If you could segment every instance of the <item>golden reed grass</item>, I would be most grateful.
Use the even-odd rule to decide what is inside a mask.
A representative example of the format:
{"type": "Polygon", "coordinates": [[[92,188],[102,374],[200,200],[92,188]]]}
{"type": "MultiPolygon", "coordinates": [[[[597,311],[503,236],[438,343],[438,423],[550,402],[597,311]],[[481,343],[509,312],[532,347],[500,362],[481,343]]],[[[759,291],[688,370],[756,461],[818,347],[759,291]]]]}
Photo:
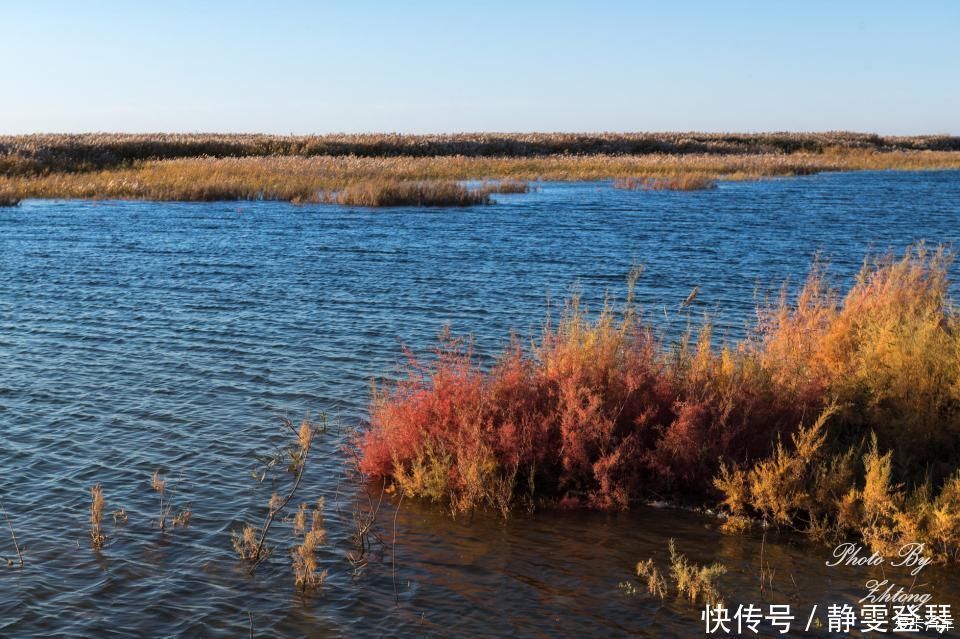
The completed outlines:
{"type": "Polygon", "coordinates": [[[622,184],[675,189],[702,188],[717,180],[739,180],[843,170],[960,168],[960,137],[885,138],[861,134],[832,133],[828,134],[633,134],[567,135],[563,134],[428,136],[330,136],[314,137],[167,135],[143,136],[105,135],[0,137],[0,199],[11,203],[27,198],[135,199],[162,200],[280,200],[302,202],[330,201],[408,204],[427,200],[484,202],[486,192],[523,192],[521,183],[536,180],[625,180],[622,184]],[[453,194],[464,180],[487,180],[490,184],[468,193],[453,194]],[[424,196],[422,184],[433,184],[424,196]]]}
{"type": "Polygon", "coordinates": [[[298,542],[290,549],[294,572],[294,581],[297,588],[305,590],[322,586],[327,576],[327,570],[319,571],[316,555],[317,548],[326,542],[326,532],[324,524],[324,500],[321,496],[312,511],[308,503],[301,503],[293,520],[293,535],[298,542]]]}
{"type": "Polygon", "coordinates": [[[0,174],[36,174],[49,172],[93,170],[126,166],[138,161],[198,157],[354,156],[375,158],[394,157],[433,157],[444,156],[529,158],[555,155],[752,154],[828,153],[837,150],[902,151],[960,151],[960,138],[947,136],[883,137],[876,134],[841,132],[812,133],[767,133],[755,134],[683,132],[647,133],[472,133],[446,135],[338,134],[315,136],[285,136],[250,134],[42,134],[0,137],[0,174]]]}
{"type": "Polygon", "coordinates": [[[711,189],[716,187],[716,179],[706,176],[693,173],[670,178],[619,178],[614,181],[614,188],[636,191],[659,191],[663,190],[688,191],[711,189]]]}
{"type": "Polygon", "coordinates": [[[691,173],[709,179],[742,180],[776,176],[802,175],[820,171],[876,169],[916,170],[960,167],[959,152],[923,152],[853,152],[831,156],[817,154],[721,156],[717,155],[586,156],[530,158],[471,158],[460,156],[430,158],[286,157],[205,159],[197,158],[143,162],[129,168],[83,172],[65,172],[28,176],[0,176],[0,197],[14,199],[37,198],[125,199],[202,201],[233,200],[336,201],[336,194],[355,185],[376,182],[446,182],[479,179],[524,181],[547,180],[600,180],[637,177],[675,179],[691,173]]]}
{"type": "Polygon", "coordinates": [[[482,189],[469,189],[460,184],[450,181],[411,181],[389,180],[368,180],[347,185],[331,197],[338,203],[345,205],[376,207],[403,206],[468,206],[478,204],[486,204],[490,202],[489,191],[482,189]]]}
{"type": "Polygon", "coordinates": [[[777,301],[759,308],[759,320],[745,341],[715,347],[709,325],[674,344],[664,344],[632,304],[632,286],[622,310],[608,306],[592,318],[574,297],[557,325],[548,324],[532,346],[515,340],[489,371],[478,366],[467,344],[444,335],[429,362],[422,363],[412,356],[398,379],[373,393],[369,427],[358,438],[362,471],[391,481],[405,495],[444,503],[455,513],[486,507],[506,513],[513,507],[543,503],[618,509],[657,494],[720,508],[728,514],[727,530],[745,529],[758,517],[823,538],[859,535],[873,547],[888,550],[903,541],[925,542],[943,562],[960,557],[960,319],[948,297],[951,254],[919,245],[898,258],[888,255],[867,262],[845,295],[834,288],[824,268],[817,264],[795,298],[783,292],[777,301]]]}

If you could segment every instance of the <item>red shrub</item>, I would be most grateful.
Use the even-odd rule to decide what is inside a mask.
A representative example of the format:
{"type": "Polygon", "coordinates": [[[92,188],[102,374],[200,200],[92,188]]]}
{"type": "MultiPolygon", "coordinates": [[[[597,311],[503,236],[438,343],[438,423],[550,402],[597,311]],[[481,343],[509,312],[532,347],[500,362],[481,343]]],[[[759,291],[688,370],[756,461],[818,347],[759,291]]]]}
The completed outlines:
{"type": "Polygon", "coordinates": [[[538,342],[527,348],[515,340],[487,373],[474,362],[469,346],[444,334],[429,365],[410,357],[400,379],[373,396],[370,427],[358,441],[363,472],[392,480],[406,493],[448,502],[457,511],[485,505],[506,511],[513,502],[544,499],[567,506],[577,504],[618,509],[645,495],[703,497],[715,491],[712,482],[721,464],[743,465],[767,458],[776,444],[838,397],[844,402],[839,420],[853,436],[871,431],[913,454],[904,458],[925,468],[960,448],[960,430],[955,426],[960,398],[960,328],[946,297],[948,256],[943,251],[926,252],[921,246],[899,261],[887,260],[866,267],[846,299],[831,291],[817,267],[791,308],[785,301],[763,312],[754,337],[731,348],[713,349],[709,326],[695,340],[685,339],[668,351],[638,319],[629,299],[621,314],[607,307],[592,320],[572,298],[557,326],[548,324],[538,342]],[[944,445],[923,447],[936,434],[944,445]]]}
{"type": "Polygon", "coordinates": [[[741,386],[761,381],[747,376],[747,366],[724,372],[726,359],[699,345],[695,354],[682,349],[680,357],[668,357],[651,330],[638,324],[631,308],[620,316],[607,308],[592,322],[573,299],[557,327],[548,326],[538,344],[526,350],[515,340],[489,372],[484,373],[474,362],[469,348],[444,334],[429,367],[410,357],[401,379],[373,398],[370,428],[360,439],[361,469],[370,475],[395,479],[407,493],[447,500],[459,510],[527,495],[602,508],[622,508],[649,491],[700,493],[707,487],[720,459],[740,459],[768,452],[774,433],[796,422],[797,410],[770,403],[769,391],[759,398],[741,386]]]}

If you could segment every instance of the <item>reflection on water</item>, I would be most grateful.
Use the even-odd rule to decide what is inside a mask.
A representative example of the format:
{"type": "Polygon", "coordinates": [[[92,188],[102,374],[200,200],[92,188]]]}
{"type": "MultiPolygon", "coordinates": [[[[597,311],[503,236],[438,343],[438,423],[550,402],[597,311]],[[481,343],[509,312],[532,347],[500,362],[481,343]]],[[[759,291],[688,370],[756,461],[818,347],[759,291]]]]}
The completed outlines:
{"type": "MultiPolygon", "coordinates": [[[[955,242],[960,232],[960,172],[843,174],[739,184],[699,193],[629,193],[600,184],[545,185],[538,193],[501,197],[498,206],[461,210],[362,210],[269,203],[196,204],[33,202],[0,211],[0,492],[25,551],[26,569],[0,568],[0,636],[246,636],[251,614],[257,636],[703,636],[697,607],[669,598],[665,603],[620,589],[638,560],[653,557],[665,567],[669,537],[695,562],[723,561],[730,570],[723,583],[733,599],[801,605],[853,602],[863,596],[867,569],[825,568],[828,550],[788,540],[723,536],[710,518],[680,511],[645,508],[618,514],[568,512],[520,515],[506,522],[485,514],[455,520],[434,508],[410,502],[384,505],[379,518],[385,544],[362,573],[354,575],[344,555],[351,548],[353,488],[343,481],[342,431],[323,440],[302,494],[327,496],[329,540],[321,559],[330,576],[321,595],[306,597],[295,593],[287,559],[281,552],[251,577],[234,558],[229,536],[265,499],[249,476],[256,457],[285,440],[276,416],[328,409],[347,427],[362,420],[370,377],[392,373],[403,343],[423,349],[445,322],[476,337],[478,351],[490,356],[511,331],[533,332],[542,320],[546,294],[559,298],[577,281],[588,302],[619,291],[632,262],[647,264],[638,294],[651,317],[677,332],[687,320],[675,310],[694,285],[701,287],[693,317],[709,311],[726,334],[739,335],[753,308],[755,288],[803,276],[815,251],[825,251],[840,277],[850,277],[868,249],[899,248],[920,239],[955,242]],[[87,534],[88,486],[102,481],[109,513],[122,505],[130,515],[127,527],[106,527],[110,537],[102,554],[91,552],[87,534]],[[192,504],[191,527],[162,535],[156,528],[157,502],[148,480],[158,466],[166,472],[178,503],[192,504]],[[760,591],[760,550],[773,585],[760,591]]],[[[948,572],[926,569],[918,583],[940,603],[957,603],[959,590],[948,572]]],[[[0,556],[15,556],[3,529],[0,556]]]]}

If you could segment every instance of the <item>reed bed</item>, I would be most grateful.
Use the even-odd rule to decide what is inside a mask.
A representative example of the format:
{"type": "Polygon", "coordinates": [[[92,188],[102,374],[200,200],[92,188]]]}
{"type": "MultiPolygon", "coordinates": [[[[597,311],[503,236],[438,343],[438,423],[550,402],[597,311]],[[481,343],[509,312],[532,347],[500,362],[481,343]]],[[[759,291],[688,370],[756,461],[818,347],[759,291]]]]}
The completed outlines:
{"type": "Polygon", "coordinates": [[[592,317],[576,297],[568,301],[561,320],[530,345],[515,340],[489,371],[478,366],[468,344],[445,334],[427,362],[410,355],[399,380],[374,391],[369,426],[357,440],[363,472],[389,481],[403,494],[444,504],[456,514],[484,507],[500,511],[545,504],[615,509],[658,495],[727,511],[730,530],[747,528],[757,516],[823,538],[858,534],[876,549],[888,549],[905,540],[926,542],[940,560],[960,559],[960,318],[948,300],[950,254],[918,245],[899,258],[885,256],[868,262],[845,296],[832,287],[826,270],[817,265],[797,296],[762,306],[749,339],[716,348],[708,326],[674,344],[663,343],[633,304],[630,291],[622,308],[608,306],[592,317]]]}
{"type": "Polygon", "coordinates": [[[664,190],[679,191],[689,191],[704,190],[716,188],[716,180],[711,177],[690,173],[671,178],[622,178],[614,181],[614,188],[633,191],[660,191],[664,190]]]}
{"type": "Polygon", "coordinates": [[[525,181],[509,179],[503,179],[505,180],[491,181],[484,180],[480,189],[489,193],[510,194],[519,194],[528,193],[531,189],[530,185],[525,181]]]}
{"type": "Polygon", "coordinates": [[[0,197],[16,200],[32,198],[126,199],[200,201],[227,200],[273,200],[310,202],[330,200],[330,195],[347,190],[362,193],[370,182],[451,182],[475,180],[498,181],[500,185],[539,180],[606,180],[639,176],[683,182],[695,175],[697,180],[741,180],[802,175],[825,171],[876,169],[910,170],[960,168],[960,151],[888,151],[851,149],[832,153],[756,154],[727,155],[708,153],[629,155],[559,155],[536,157],[473,157],[462,155],[423,157],[300,156],[225,158],[191,158],[135,162],[132,166],[107,170],[45,172],[28,175],[10,173],[0,174],[0,197]]]}
{"type": "Polygon", "coordinates": [[[440,206],[444,207],[467,206],[490,203],[490,192],[485,189],[469,189],[459,183],[451,181],[411,181],[389,180],[369,180],[348,185],[332,197],[338,204],[373,207],[408,206],[440,206]]]}
{"type": "Polygon", "coordinates": [[[884,137],[873,134],[845,132],[740,134],[730,133],[667,132],[663,133],[474,133],[448,135],[340,134],[317,136],[283,136],[248,134],[43,134],[0,137],[0,175],[24,175],[50,172],[96,170],[129,166],[138,161],[199,157],[357,156],[362,157],[537,157],[553,155],[746,154],[824,153],[838,150],[899,151],[960,151],[960,138],[948,136],[884,137]]]}

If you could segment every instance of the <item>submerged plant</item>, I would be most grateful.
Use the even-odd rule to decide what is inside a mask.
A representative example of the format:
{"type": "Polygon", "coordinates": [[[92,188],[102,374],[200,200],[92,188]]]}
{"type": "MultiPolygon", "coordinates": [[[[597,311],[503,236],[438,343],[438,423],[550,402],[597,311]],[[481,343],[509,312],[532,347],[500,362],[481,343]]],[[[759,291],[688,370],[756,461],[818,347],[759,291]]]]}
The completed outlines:
{"type": "Polygon", "coordinates": [[[158,494],[160,506],[160,513],[158,523],[160,530],[164,530],[166,525],[166,521],[169,515],[171,509],[170,505],[164,506],[164,498],[166,491],[166,481],[160,473],[158,468],[151,477],[151,488],[158,494]]]}
{"type": "Polygon", "coordinates": [[[107,538],[102,527],[102,521],[105,504],[101,484],[97,482],[90,490],[91,498],[89,523],[91,524],[90,534],[92,546],[96,550],[101,550],[107,538]]]}
{"type": "Polygon", "coordinates": [[[181,527],[185,528],[188,527],[193,513],[189,506],[178,512],[176,516],[172,520],[172,524],[174,528],[181,527]]]}
{"type": "MultiPolygon", "coordinates": [[[[289,457],[288,471],[292,476],[286,495],[282,496],[277,493],[273,493],[267,504],[267,513],[261,526],[257,528],[245,523],[241,530],[232,532],[232,544],[240,559],[249,562],[251,571],[255,570],[272,552],[267,540],[270,529],[296,495],[307,467],[310,450],[316,435],[327,431],[326,415],[321,414],[320,425],[317,426],[305,418],[296,429],[289,420],[284,419],[283,424],[294,436],[294,441],[284,452],[289,457]]],[[[320,541],[315,536],[311,541],[315,546],[320,541]]],[[[322,511],[318,522],[322,525],[322,511]]]]}
{"type": "MultiPolygon", "coordinates": [[[[724,565],[716,562],[712,564],[703,566],[691,562],[677,550],[674,539],[670,539],[668,543],[670,562],[669,581],[678,596],[684,597],[694,604],[700,602],[710,605],[722,605],[722,597],[717,580],[728,571],[724,565]]],[[[666,598],[672,589],[667,577],[659,570],[652,558],[636,564],[636,575],[644,581],[648,593],[662,600],[666,598]]]]}
{"type": "Polygon", "coordinates": [[[638,562],[636,566],[636,572],[637,576],[646,581],[646,587],[648,593],[657,597],[662,600],[666,598],[668,591],[668,586],[666,580],[651,558],[644,561],[638,562]]]}
{"type": "MultiPolygon", "coordinates": [[[[13,527],[2,501],[0,499],[0,511],[3,515],[11,536],[12,541],[18,557],[19,562],[21,569],[24,565],[23,556],[13,527]]],[[[8,565],[12,565],[12,560],[8,560],[8,565]]]]}
{"type": "Polygon", "coordinates": [[[674,540],[670,539],[668,544],[671,564],[671,574],[678,592],[682,596],[695,603],[701,601],[709,605],[722,604],[721,595],[717,583],[718,578],[728,571],[723,564],[715,563],[705,566],[698,565],[689,561],[686,556],[678,552],[674,540]]]}
{"type": "Polygon", "coordinates": [[[305,590],[322,586],[327,575],[327,571],[318,571],[316,552],[319,547],[326,542],[326,531],[324,525],[324,500],[321,496],[312,511],[307,503],[301,503],[294,518],[293,530],[294,538],[300,542],[295,544],[291,551],[292,562],[294,571],[294,581],[297,588],[305,590]]]}

